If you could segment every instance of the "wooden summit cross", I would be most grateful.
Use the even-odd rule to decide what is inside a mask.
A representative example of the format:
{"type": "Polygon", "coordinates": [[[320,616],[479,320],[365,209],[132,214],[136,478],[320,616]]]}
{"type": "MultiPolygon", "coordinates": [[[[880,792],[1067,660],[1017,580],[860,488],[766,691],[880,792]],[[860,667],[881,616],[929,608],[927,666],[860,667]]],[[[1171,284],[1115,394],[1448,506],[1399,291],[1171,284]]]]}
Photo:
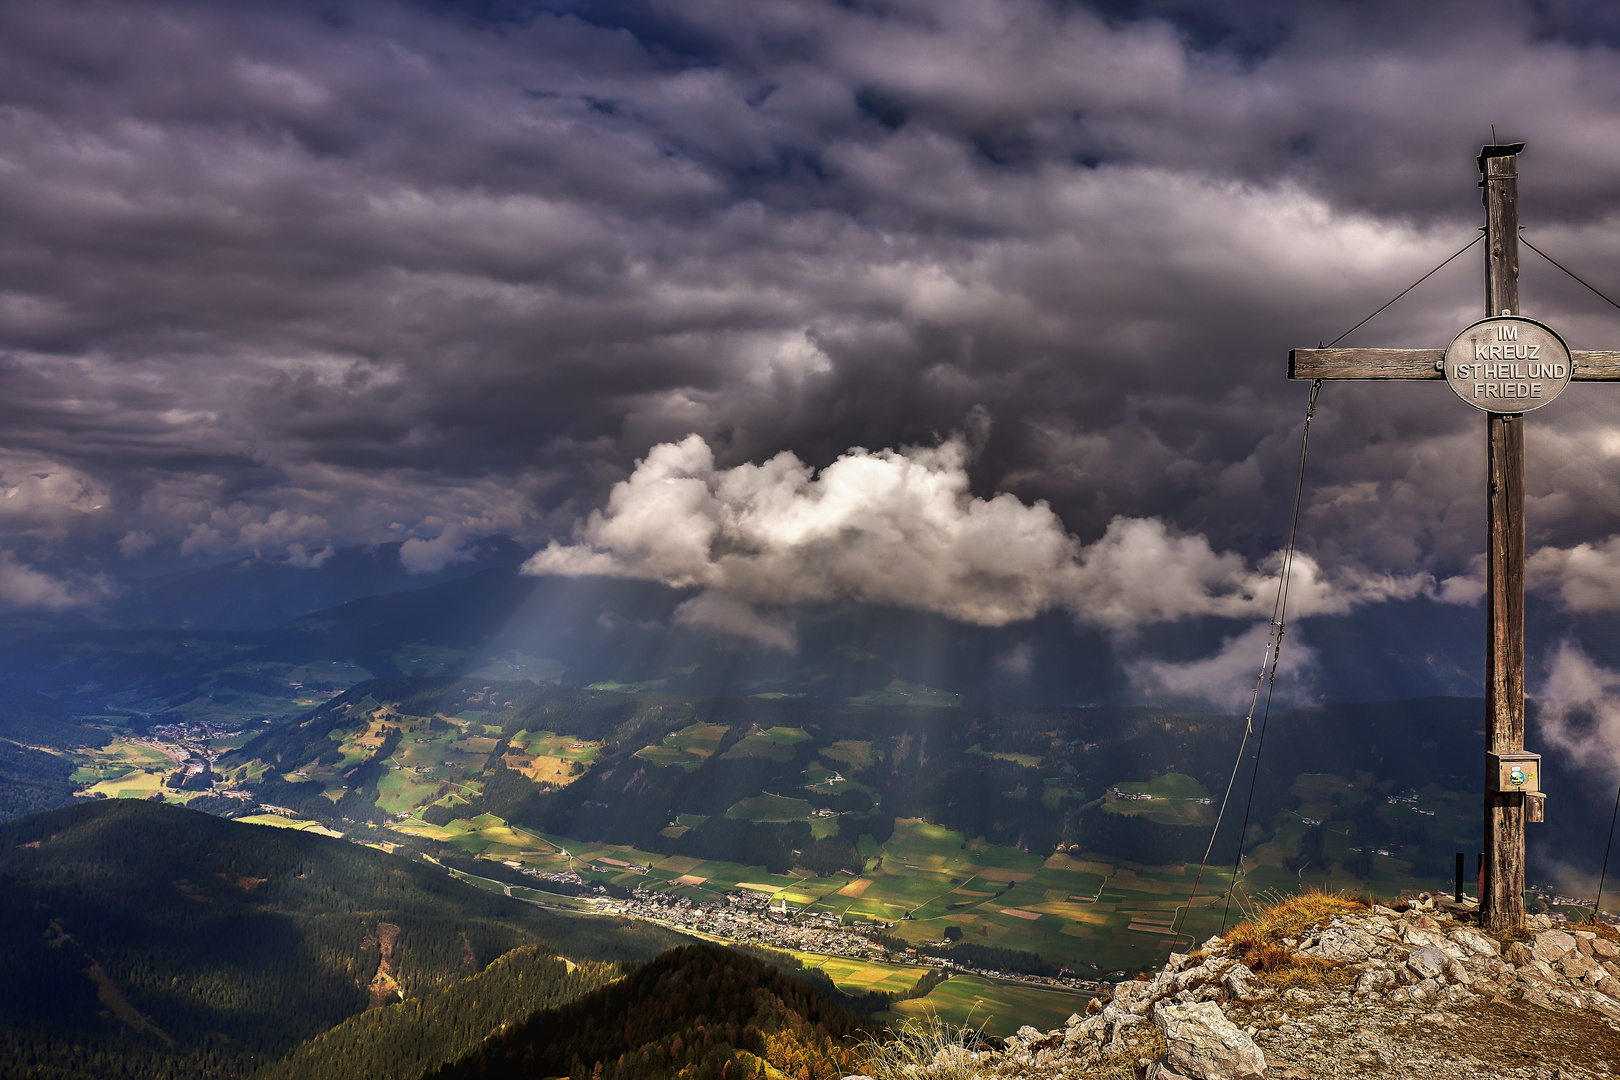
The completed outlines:
{"type": "Polygon", "coordinates": [[[1620,351],[1570,352],[1555,331],[1520,316],[1516,157],[1525,144],[1485,145],[1478,158],[1485,209],[1485,320],[1464,329],[1447,349],[1318,348],[1290,351],[1288,378],[1314,380],[1444,379],[1459,396],[1487,413],[1487,574],[1485,847],[1480,900],[1482,921],[1496,930],[1524,928],[1525,822],[1542,820],[1538,757],[1524,754],[1524,608],[1525,556],[1524,413],[1550,401],[1571,381],[1620,381],[1620,351]]]}

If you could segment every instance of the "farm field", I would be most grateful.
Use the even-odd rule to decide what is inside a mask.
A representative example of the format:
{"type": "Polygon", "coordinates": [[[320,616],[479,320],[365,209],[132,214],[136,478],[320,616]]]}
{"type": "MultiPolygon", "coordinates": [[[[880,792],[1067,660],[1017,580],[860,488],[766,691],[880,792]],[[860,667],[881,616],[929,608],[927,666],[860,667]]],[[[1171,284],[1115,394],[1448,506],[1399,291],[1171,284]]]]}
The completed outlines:
{"type": "Polygon", "coordinates": [[[891,1012],[894,1016],[941,1020],[954,1025],[963,1025],[1002,1037],[1014,1034],[1018,1027],[1026,1024],[1042,1031],[1062,1027],[1073,1013],[1083,1012],[1089,997],[1081,994],[994,981],[967,975],[955,975],[921,998],[897,1002],[891,1012]]]}
{"type": "Polygon", "coordinates": [[[1172,772],[1163,774],[1147,782],[1123,782],[1113,785],[1104,796],[1104,808],[1110,812],[1145,817],[1160,824],[1173,825],[1207,825],[1213,823],[1215,810],[1211,796],[1195,778],[1172,772]]]}
{"type": "Polygon", "coordinates": [[[116,738],[105,747],[79,750],[72,754],[79,766],[71,776],[73,783],[85,785],[83,791],[110,798],[131,797],[144,798],[161,789],[165,777],[177,764],[169,753],[150,745],[124,738],[116,738]]]}
{"type": "Polygon", "coordinates": [[[847,702],[852,705],[865,706],[950,707],[961,704],[961,696],[952,692],[933,689],[924,685],[908,683],[896,678],[882,689],[850,697],[847,702]]]}
{"type": "Polygon", "coordinates": [[[579,740],[575,736],[547,731],[520,731],[510,738],[510,751],[503,757],[506,766],[536,782],[556,787],[565,786],[580,775],[600,755],[602,743],[579,740]]]}
{"type": "MultiPolygon", "coordinates": [[[[976,837],[914,817],[890,818],[876,811],[896,794],[889,775],[921,751],[902,740],[865,739],[864,719],[827,730],[780,706],[693,705],[672,700],[618,701],[597,692],[480,683],[392,703],[359,693],[331,703],[274,773],[321,783],[280,801],[307,817],[323,817],[307,792],[320,789],[335,806],[352,783],[371,785],[391,828],[481,857],[623,887],[644,887],[707,902],[739,889],[882,931],[895,949],[937,947],[943,940],[1034,956],[1087,978],[1137,970],[1220,929],[1230,868],[1209,867],[1192,898],[1196,866],[1135,864],[1118,854],[1152,850],[1161,861],[1185,857],[1186,837],[1214,817],[1204,780],[1149,767],[1093,775],[1074,765],[1068,743],[1048,733],[1011,739],[989,728],[961,739],[951,766],[980,779],[996,810],[951,811],[950,819],[985,831],[976,837]],[[661,852],[534,831],[518,820],[593,836],[635,837],[661,852]],[[1113,856],[1056,843],[1045,808],[1065,819],[1059,838],[1091,836],[1113,856]],[[745,850],[779,870],[695,856],[745,850]],[[1159,836],[1158,826],[1177,826],[1177,835],[1139,847],[1118,837],[1159,836]],[[771,837],[774,848],[742,843],[750,837],[771,837]],[[555,795],[584,777],[585,790],[555,795]]],[[[1246,855],[1232,915],[1256,898],[1313,885],[1393,894],[1421,879],[1418,850],[1477,817],[1470,801],[1436,786],[1408,792],[1364,774],[1295,773],[1290,797],[1246,855]]],[[[96,782],[137,796],[145,789],[137,765],[109,755],[96,782]]],[[[942,796],[906,794],[910,813],[926,813],[942,796]]],[[[1171,721],[1152,717],[1154,736],[1171,721]]]]}
{"type": "MultiPolygon", "coordinates": [[[[583,841],[516,828],[488,814],[435,827],[413,819],[392,824],[394,830],[447,842],[472,855],[515,862],[545,872],[575,872],[586,880],[649,888],[710,903],[732,890],[747,890],[809,910],[833,912],[845,921],[892,924],[886,932],[911,945],[936,943],[952,925],[962,930],[964,942],[1032,952],[1088,978],[1160,962],[1171,946],[1170,927],[1191,891],[1195,868],[1143,866],[1098,858],[1057,855],[1046,859],[967,839],[957,833],[916,819],[900,819],[890,840],[876,847],[862,876],[779,875],[737,863],[661,855],[627,846],[583,841]]],[[[1221,895],[1230,872],[1207,870],[1181,943],[1216,932],[1222,914],[1221,895]]],[[[1250,871],[1251,885],[1270,884],[1250,871]]]]}
{"type": "Polygon", "coordinates": [[[912,990],[928,969],[912,965],[901,965],[796,951],[793,955],[808,969],[819,970],[827,975],[840,990],[853,994],[869,992],[902,993],[912,990]]]}
{"type": "Polygon", "coordinates": [[[784,762],[792,759],[794,744],[810,740],[811,736],[801,728],[777,726],[762,730],[756,725],[722,756],[722,760],[734,760],[752,757],[761,757],[784,762]]]}
{"type": "Polygon", "coordinates": [[[241,817],[236,820],[246,823],[263,825],[270,827],[290,829],[296,831],[307,831],[326,836],[340,837],[344,834],[325,827],[316,821],[293,818],[275,814],[261,814],[241,817]]]}
{"type": "Polygon", "coordinates": [[[692,772],[712,755],[730,728],[723,725],[699,723],[688,726],[663,738],[660,743],[646,746],[636,752],[635,756],[650,763],[664,767],[679,765],[692,772]]]}
{"type": "Polygon", "coordinates": [[[731,818],[759,822],[782,823],[792,821],[809,821],[812,817],[814,808],[805,800],[785,797],[768,793],[742,799],[727,810],[726,817],[731,818]]]}

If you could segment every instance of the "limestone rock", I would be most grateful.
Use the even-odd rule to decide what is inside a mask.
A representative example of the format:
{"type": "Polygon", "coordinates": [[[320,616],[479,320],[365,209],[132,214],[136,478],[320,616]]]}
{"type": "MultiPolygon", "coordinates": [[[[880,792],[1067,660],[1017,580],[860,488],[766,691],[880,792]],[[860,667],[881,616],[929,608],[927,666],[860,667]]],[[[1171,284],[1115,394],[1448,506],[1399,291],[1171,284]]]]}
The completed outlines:
{"type": "Polygon", "coordinates": [[[1242,1000],[1253,996],[1251,984],[1254,978],[1254,972],[1246,965],[1240,962],[1234,964],[1226,971],[1221,980],[1221,985],[1233,1000],[1242,1000]]]}
{"type": "Polygon", "coordinates": [[[1500,947],[1494,939],[1472,927],[1464,926],[1452,930],[1448,937],[1476,957],[1498,957],[1501,953],[1500,947]]]}
{"type": "MultiPolygon", "coordinates": [[[[1197,954],[1175,954],[1167,965],[1138,980],[1103,988],[1103,995],[1046,1036],[1029,1027],[1007,1040],[1005,1051],[956,1051],[915,1073],[920,1080],[961,1064],[984,1080],[1075,1080],[1079,1077],[1141,1075],[1160,1080],[1294,1080],[1325,1077],[1342,1080],[1400,1067],[1398,1075],[1456,1077],[1460,1080],[1552,1080],[1553,1074],[1520,1067],[1497,1070],[1467,1054],[1468,1041],[1457,1042],[1477,1016],[1467,1006],[1484,1001],[1513,1005],[1531,1026],[1566,1022],[1536,1011],[1583,1012],[1586,1020],[1620,1028],[1620,947],[1590,931],[1547,920],[1531,923],[1536,936],[1505,948],[1482,930],[1457,922],[1450,910],[1403,904],[1403,913],[1351,912],[1299,937],[1295,952],[1335,962],[1355,987],[1269,989],[1216,938],[1197,954]]],[[[1560,1080],[1606,1080],[1610,1071],[1559,1073],[1560,1080]]]]}
{"type": "Polygon", "coordinates": [[[1574,951],[1565,956],[1559,963],[1558,967],[1567,978],[1578,980],[1585,978],[1588,973],[1602,971],[1601,967],[1579,951],[1574,951]]]}
{"type": "Polygon", "coordinates": [[[1420,924],[1403,926],[1400,935],[1401,940],[1415,948],[1430,946],[1445,952],[1457,952],[1459,956],[1462,955],[1457,946],[1435,927],[1427,927],[1420,924]]]}
{"type": "Polygon", "coordinates": [[[1154,1011],[1153,1021],[1167,1039],[1166,1064],[1171,1069],[1195,1080],[1264,1080],[1266,1067],[1264,1055],[1249,1036],[1225,1017],[1220,1008],[1211,1002],[1181,1006],[1161,1006],[1154,1011]]]}
{"type": "Polygon", "coordinates": [[[1324,929],[1315,944],[1300,950],[1301,954],[1331,961],[1356,962],[1366,960],[1377,947],[1376,939],[1364,930],[1349,925],[1324,929]]]}
{"type": "Polygon", "coordinates": [[[1174,1071],[1166,1062],[1162,1055],[1151,1063],[1146,1074],[1146,1080],[1192,1080],[1184,1074],[1174,1071]]]}
{"type": "Polygon", "coordinates": [[[1064,1036],[1064,1043],[1071,1046],[1080,1042],[1103,1038],[1107,1026],[1100,1015],[1094,1015],[1078,1024],[1069,1026],[1064,1036]]]}
{"type": "Polygon", "coordinates": [[[1546,930],[1536,935],[1531,951],[1534,958],[1549,964],[1555,964],[1576,950],[1576,939],[1569,934],[1556,930],[1546,930]]]}
{"type": "Polygon", "coordinates": [[[1364,972],[1359,976],[1355,984],[1355,993],[1375,993],[1383,990],[1391,985],[1395,980],[1395,974],[1387,970],[1370,969],[1364,972]]]}
{"type": "Polygon", "coordinates": [[[1445,972],[1451,960],[1440,949],[1432,945],[1425,945],[1411,953],[1407,960],[1407,967],[1422,980],[1433,979],[1445,972]]]}
{"type": "Polygon", "coordinates": [[[1620,1001],[1617,1001],[1612,997],[1596,990],[1587,992],[1586,997],[1591,1008],[1613,1021],[1620,1021],[1620,1001]]]}

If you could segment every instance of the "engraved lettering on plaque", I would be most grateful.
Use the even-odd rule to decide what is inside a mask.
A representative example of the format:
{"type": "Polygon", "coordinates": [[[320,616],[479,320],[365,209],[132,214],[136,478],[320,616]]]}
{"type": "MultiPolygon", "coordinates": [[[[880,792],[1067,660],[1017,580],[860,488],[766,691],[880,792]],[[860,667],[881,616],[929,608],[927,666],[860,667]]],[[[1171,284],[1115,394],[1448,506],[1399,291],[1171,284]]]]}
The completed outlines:
{"type": "Polygon", "coordinates": [[[1515,316],[1496,316],[1471,325],[1458,334],[1447,349],[1442,367],[1447,383],[1460,398],[1479,409],[1495,413],[1522,413],[1541,407],[1559,395],[1568,383],[1573,371],[1569,350],[1561,337],[1549,327],[1529,319],[1515,316]]]}

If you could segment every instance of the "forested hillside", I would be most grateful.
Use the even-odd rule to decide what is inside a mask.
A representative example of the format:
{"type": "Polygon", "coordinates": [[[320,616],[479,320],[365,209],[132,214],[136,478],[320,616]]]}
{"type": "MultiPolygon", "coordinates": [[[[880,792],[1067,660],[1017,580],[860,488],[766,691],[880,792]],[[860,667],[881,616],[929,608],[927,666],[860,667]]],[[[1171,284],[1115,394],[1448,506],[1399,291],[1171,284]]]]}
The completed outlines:
{"type": "Polygon", "coordinates": [[[249,825],[143,801],[115,800],[49,812],[0,826],[0,1075],[101,1078],[129,1069],[132,1075],[184,1078],[241,1075],[373,1005],[430,994],[480,970],[515,947],[536,946],[583,960],[645,960],[683,939],[655,927],[551,914],[520,902],[467,887],[433,866],[328,837],[249,825]]]}
{"type": "Polygon", "coordinates": [[[860,1059],[854,1044],[864,1025],[856,1015],[761,961],[706,944],[675,949],[622,980],[561,1008],[543,1012],[493,1038],[465,1058],[429,1074],[435,1080],[515,1080],[564,1075],[580,1080],[660,1080],[679,1076],[686,1080],[754,1080],[784,1073],[802,1080],[833,1080],[858,1070],[860,1059]]]}
{"type": "Polygon", "coordinates": [[[621,965],[594,961],[572,962],[532,947],[522,947],[496,960],[481,972],[422,997],[383,1006],[355,1016],[296,1048],[285,1058],[252,1074],[255,1080],[415,1080],[426,1071],[467,1054],[493,1032],[528,1019],[535,1012],[556,1007],[597,989],[619,976],[621,965]]]}

